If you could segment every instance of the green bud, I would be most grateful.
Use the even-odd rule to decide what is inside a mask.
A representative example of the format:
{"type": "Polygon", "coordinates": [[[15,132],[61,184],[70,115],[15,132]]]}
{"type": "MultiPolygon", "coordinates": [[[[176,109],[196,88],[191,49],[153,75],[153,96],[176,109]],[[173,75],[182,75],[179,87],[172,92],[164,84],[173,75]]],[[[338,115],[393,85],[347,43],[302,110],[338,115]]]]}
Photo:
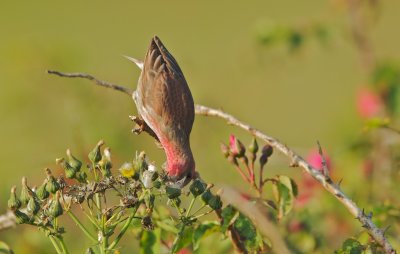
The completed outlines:
{"type": "Polygon", "coordinates": [[[213,210],[217,210],[221,208],[222,206],[222,202],[220,196],[216,195],[214,196],[209,200],[208,204],[213,210]]]}
{"type": "Polygon", "coordinates": [[[60,198],[60,192],[58,191],[57,190],[56,195],[53,196],[53,199],[50,205],[49,210],[49,214],[54,217],[57,217],[63,214],[63,209],[59,200],[60,198]]]}
{"type": "Polygon", "coordinates": [[[60,188],[60,186],[58,182],[57,182],[55,178],[52,174],[50,169],[48,168],[46,168],[47,178],[46,190],[51,193],[53,194],[57,192],[60,188]]]}
{"type": "Polygon", "coordinates": [[[100,140],[92,151],[90,152],[88,156],[89,160],[93,163],[98,163],[102,158],[101,152],[100,149],[103,144],[104,146],[104,141],[102,140],[100,140]]]}
{"type": "Polygon", "coordinates": [[[76,172],[77,174],[77,169],[71,166],[64,158],[59,158],[61,159],[56,159],[56,163],[58,164],[64,169],[66,177],[70,179],[76,178],[75,177],[76,172]]]}
{"type": "Polygon", "coordinates": [[[35,194],[36,192],[36,196],[41,200],[43,200],[48,198],[50,194],[49,193],[46,189],[47,182],[47,178],[42,185],[37,188],[35,194]]]}
{"type": "Polygon", "coordinates": [[[268,158],[272,155],[273,151],[273,150],[272,146],[271,146],[267,144],[267,145],[264,146],[262,150],[261,155],[259,159],[259,161],[262,168],[268,161],[268,158]]]}
{"type": "Polygon", "coordinates": [[[244,145],[243,144],[240,140],[236,138],[235,140],[235,144],[238,149],[238,154],[236,156],[240,158],[240,157],[244,156],[246,150],[244,145]]]}
{"type": "Polygon", "coordinates": [[[31,195],[31,196],[27,205],[27,209],[28,213],[33,215],[37,214],[38,210],[39,212],[40,206],[40,205],[35,196],[31,195]]]}
{"type": "Polygon", "coordinates": [[[256,154],[257,153],[259,149],[258,144],[256,138],[253,138],[253,139],[248,148],[249,150],[252,154],[256,154]]]}
{"type": "Polygon", "coordinates": [[[86,254],[95,254],[95,253],[91,247],[90,247],[86,250],[86,254]]]}
{"type": "Polygon", "coordinates": [[[213,195],[210,190],[208,190],[204,192],[201,196],[202,201],[206,204],[208,205],[208,204],[212,198],[213,196],[213,195]]]}
{"type": "Polygon", "coordinates": [[[18,224],[22,224],[26,223],[30,221],[29,217],[24,213],[18,210],[15,210],[14,213],[16,219],[16,223],[18,224]]]}
{"type": "Polygon", "coordinates": [[[73,156],[70,150],[68,149],[66,152],[68,158],[68,162],[70,166],[74,168],[77,173],[81,168],[82,164],[82,162],[77,159],[77,158],[73,156]]]}
{"type": "Polygon", "coordinates": [[[141,151],[139,155],[134,163],[136,171],[142,173],[143,171],[148,169],[148,163],[147,165],[146,155],[144,151],[141,151]]]}
{"type": "Polygon", "coordinates": [[[169,187],[171,186],[166,186],[166,193],[169,199],[173,199],[178,198],[181,194],[181,189],[177,188],[169,187]]]}
{"type": "Polygon", "coordinates": [[[101,161],[99,163],[102,175],[105,177],[110,177],[111,175],[111,170],[112,166],[111,159],[111,155],[110,148],[106,147],[103,152],[104,156],[103,156],[101,161]]]}
{"type": "Polygon", "coordinates": [[[78,172],[76,176],[76,178],[79,182],[84,183],[86,183],[87,178],[87,174],[84,172],[78,172]]]}
{"type": "Polygon", "coordinates": [[[28,178],[24,177],[22,179],[22,187],[20,196],[20,200],[23,205],[25,205],[29,202],[30,196],[30,192],[32,192],[32,190],[28,187],[27,183],[27,179],[28,178]]]}
{"type": "Polygon", "coordinates": [[[154,181],[153,186],[154,187],[157,189],[160,189],[162,184],[161,181],[157,180],[158,181],[154,181]]]}
{"type": "Polygon", "coordinates": [[[222,206],[222,202],[220,196],[216,195],[213,195],[210,190],[206,190],[201,196],[202,201],[206,204],[211,208],[214,210],[220,209],[222,206]]]}
{"type": "Polygon", "coordinates": [[[206,189],[206,184],[199,179],[197,179],[193,181],[193,183],[189,186],[190,191],[194,197],[196,197],[202,194],[206,189]]]}
{"type": "Polygon", "coordinates": [[[16,193],[16,186],[14,186],[11,188],[11,192],[10,197],[8,201],[8,207],[13,211],[14,211],[20,208],[22,204],[21,205],[21,201],[17,198],[16,193]]]}
{"type": "Polygon", "coordinates": [[[152,211],[154,207],[155,195],[153,194],[149,194],[151,195],[146,195],[145,198],[145,203],[147,208],[151,211],[152,211]]]}

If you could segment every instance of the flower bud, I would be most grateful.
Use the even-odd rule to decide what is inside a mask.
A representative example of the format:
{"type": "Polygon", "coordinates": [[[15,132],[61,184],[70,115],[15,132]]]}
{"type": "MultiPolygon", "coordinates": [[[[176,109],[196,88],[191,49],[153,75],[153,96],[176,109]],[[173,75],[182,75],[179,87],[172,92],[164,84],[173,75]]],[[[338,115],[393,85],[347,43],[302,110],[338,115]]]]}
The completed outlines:
{"type": "Polygon", "coordinates": [[[30,220],[28,216],[24,213],[18,210],[15,210],[14,213],[16,221],[17,224],[21,224],[28,223],[30,220]]]}
{"type": "Polygon", "coordinates": [[[155,195],[153,194],[149,194],[151,195],[146,195],[144,200],[145,200],[146,207],[150,210],[148,211],[152,211],[154,207],[155,195]]]}
{"type": "Polygon", "coordinates": [[[16,186],[14,186],[11,188],[11,192],[10,197],[8,201],[8,208],[14,211],[20,208],[22,204],[21,205],[21,201],[17,198],[16,193],[16,186]]]}
{"type": "Polygon", "coordinates": [[[153,187],[157,189],[161,188],[162,183],[160,183],[162,182],[158,180],[153,182],[153,187]]]}
{"type": "Polygon", "coordinates": [[[84,183],[86,183],[87,175],[85,172],[78,172],[76,176],[76,178],[79,182],[84,183]]]}
{"type": "Polygon", "coordinates": [[[144,187],[148,189],[153,187],[153,176],[155,172],[153,171],[152,171],[147,170],[143,172],[142,177],[142,182],[144,186],[144,187]]]}
{"type": "Polygon", "coordinates": [[[269,157],[272,155],[273,151],[273,150],[272,146],[271,146],[267,144],[263,147],[259,161],[262,168],[267,162],[269,157]]]}
{"type": "Polygon", "coordinates": [[[178,198],[181,194],[181,189],[179,188],[175,188],[168,186],[166,186],[166,193],[169,199],[173,199],[178,198]]]}
{"type": "Polygon", "coordinates": [[[199,179],[197,179],[193,181],[193,183],[189,186],[190,191],[194,197],[196,197],[202,194],[206,189],[206,184],[199,179]]]}
{"type": "Polygon", "coordinates": [[[40,205],[35,196],[31,195],[31,196],[27,205],[27,209],[28,213],[33,215],[37,214],[38,210],[39,212],[40,206],[40,205]]]}
{"type": "Polygon", "coordinates": [[[47,179],[46,179],[41,186],[38,187],[35,192],[37,197],[41,200],[47,199],[48,198],[50,194],[49,193],[46,189],[47,181],[47,179]]]}
{"type": "Polygon", "coordinates": [[[54,217],[57,217],[63,214],[63,209],[59,200],[60,198],[60,192],[58,191],[57,190],[56,195],[53,196],[53,199],[50,205],[49,210],[49,214],[54,217]]]}
{"type": "Polygon", "coordinates": [[[86,254],[95,254],[95,253],[91,247],[90,247],[86,250],[86,254]]]}
{"type": "Polygon", "coordinates": [[[125,162],[119,169],[120,172],[123,177],[130,178],[135,174],[135,170],[132,163],[125,162]]]}
{"type": "Polygon", "coordinates": [[[102,175],[105,177],[110,177],[111,175],[111,170],[112,166],[111,159],[111,155],[110,148],[106,147],[103,152],[103,156],[101,161],[99,162],[101,170],[102,175]]]}
{"type": "Polygon", "coordinates": [[[89,160],[93,163],[98,163],[102,158],[101,152],[100,149],[103,144],[104,146],[104,141],[102,140],[100,140],[92,151],[90,152],[88,156],[89,160]]]}
{"type": "Polygon", "coordinates": [[[230,138],[229,142],[229,146],[231,154],[232,154],[236,157],[242,157],[245,153],[245,146],[241,143],[239,139],[238,139],[233,135],[231,135],[230,138]]]}
{"type": "Polygon", "coordinates": [[[46,190],[49,192],[54,194],[55,193],[60,189],[60,186],[58,182],[57,182],[55,178],[52,174],[50,169],[48,168],[46,168],[47,178],[46,190]]]}
{"type": "Polygon", "coordinates": [[[142,172],[146,170],[148,170],[148,166],[149,166],[146,159],[146,155],[144,151],[141,151],[135,162],[135,166],[136,172],[142,172]]]}
{"type": "Polygon", "coordinates": [[[251,154],[255,154],[257,153],[259,149],[258,144],[256,138],[253,138],[253,139],[248,148],[249,150],[249,152],[253,153],[251,154]]]}
{"type": "Polygon", "coordinates": [[[33,191],[28,187],[27,183],[27,179],[28,178],[24,177],[22,179],[22,187],[20,195],[20,200],[23,205],[26,205],[29,201],[30,197],[29,193],[33,191]]]}
{"type": "Polygon", "coordinates": [[[77,174],[77,169],[71,166],[64,158],[59,158],[61,159],[56,159],[56,163],[58,164],[64,169],[66,177],[70,179],[76,178],[75,177],[76,172],[77,174]]]}
{"type": "Polygon", "coordinates": [[[74,168],[76,172],[80,171],[82,164],[82,162],[77,159],[77,158],[73,156],[70,150],[71,149],[67,149],[66,153],[68,158],[68,162],[70,166],[74,168]]]}

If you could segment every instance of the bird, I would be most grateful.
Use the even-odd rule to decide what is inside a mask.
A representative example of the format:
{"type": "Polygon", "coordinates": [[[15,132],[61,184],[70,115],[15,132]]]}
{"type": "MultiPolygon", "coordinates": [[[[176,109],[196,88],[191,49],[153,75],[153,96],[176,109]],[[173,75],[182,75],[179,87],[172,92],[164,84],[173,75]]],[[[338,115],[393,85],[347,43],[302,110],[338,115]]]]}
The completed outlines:
{"type": "Polygon", "coordinates": [[[182,71],[177,62],[158,37],[154,36],[151,41],[143,62],[131,57],[126,57],[131,61],[135,63],[141,70],[136,90],[131,94],[136,105],[139,117],[133,117],[134,121],[139,124],[139,128],[135,131],[139,133],[145,131],[155,138],[161,145],[166,155],[166,159],[165,170],[168,176],[169,182],[181,188],[188,184],[196,175],[195,168],[195,162],[190,145],[190,135],[194,121],[195,115],[194,101],[190,90],[182,71]]]}

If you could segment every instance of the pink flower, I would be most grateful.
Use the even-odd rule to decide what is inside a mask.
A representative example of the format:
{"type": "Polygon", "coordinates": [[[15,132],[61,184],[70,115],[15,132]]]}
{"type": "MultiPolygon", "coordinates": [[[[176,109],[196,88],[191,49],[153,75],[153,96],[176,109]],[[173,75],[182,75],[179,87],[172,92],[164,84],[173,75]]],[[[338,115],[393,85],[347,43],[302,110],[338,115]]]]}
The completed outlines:
{"type": "Polygon", "coordinates": [[[235,136],[231,134],[229,140],[229,148],[232,155],[236,157],[240,157],[244,155],[245,151],[245,147],[244,146],[235,136]]]}
{"type": "Polygon", "coordinates": [[[357,110],[359,115],[363,118],[370,118],[375,116],[381,111],[383,107],[383,103],[380,97],[374,92],[366,88],[363,88],[357,92],[357,110]]]}

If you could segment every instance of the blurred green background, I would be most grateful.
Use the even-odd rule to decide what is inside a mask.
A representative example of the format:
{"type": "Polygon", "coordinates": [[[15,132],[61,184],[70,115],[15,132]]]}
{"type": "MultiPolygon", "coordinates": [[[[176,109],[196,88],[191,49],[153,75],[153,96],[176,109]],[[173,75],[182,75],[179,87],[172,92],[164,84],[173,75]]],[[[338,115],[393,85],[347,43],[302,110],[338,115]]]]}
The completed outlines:
{"type": "MultiPolygon", "coordinates": [[[[55,158],[63,156],[67,147],[82,157],[102,138],[112,150],[115,166],[132,158],[136,151],[145,150],[150,158],[160,166],[164,159],[163,151],[156,148],[151,138],[145,135],[137,136],[129,132],[133,126],[127,116],[137,113],[133,101],[125,95],[107,89],[96,87],[84,80],[60,78],[46,74],[47,68],[68,72],[87,72],[101,79],[135,88],[140,71],[121,55],[143,58],[151,37],[157,34],[178,61],[186,77],[196,103],[221,108],[271,135],[280,139],[304,156],[319,140],[333,158],[339,176],[344,171],[358,170],[346,157],[346,140],[360,131],[360,122],[355,111],[355,93],[358,87],[365,85],[368,79],[360,63],[359,54],[352,43],[348,25],[348,16],[343,1],[337,0],[325,1],[315,0],[293,1],[125,1],[121,2],[99,1],[23,1],[1,1],[0,6],[0,139],[2,143],[0,147],[0,213],[5,212],[10,186],[20,183],[21,176],[27,176],[32,184],[44,178],[43,167],[55,168],[55,158]],[[330,29],[329,41],[325,46],[314,39],[306,40],[302,48],[293,53],[285,47],[265,47],[260,42],[260,34],[273,24],[294,27],[305,27],[315,24],[327,24],[330,29]]],[[[228,140],[229,133],[237,134],[247,144],[250,140],[249,135],[216,119],[196,117],[191,139],[198,171],[207,182],[237,184],[241,179],[226,162],[219,150],[219,142],[228,140]]],[[[390,0],[381,3],[379,18],[370,33],[378,58],[400,58],[400,36],[398,32],[400,1],[390,0]]],[[[23,242],[31,248],[49,244],[43,235],[33,235],[25,225],[22,229],[0,232],[0,239],[5,239],[20,253],[26,253],[19,243],[23,242]],[[16,239],[16,232],[25,232],[16,239]]],[[[282,157],[277,157],[269,166],[277,172],[294,175],[282,157]]]]}

